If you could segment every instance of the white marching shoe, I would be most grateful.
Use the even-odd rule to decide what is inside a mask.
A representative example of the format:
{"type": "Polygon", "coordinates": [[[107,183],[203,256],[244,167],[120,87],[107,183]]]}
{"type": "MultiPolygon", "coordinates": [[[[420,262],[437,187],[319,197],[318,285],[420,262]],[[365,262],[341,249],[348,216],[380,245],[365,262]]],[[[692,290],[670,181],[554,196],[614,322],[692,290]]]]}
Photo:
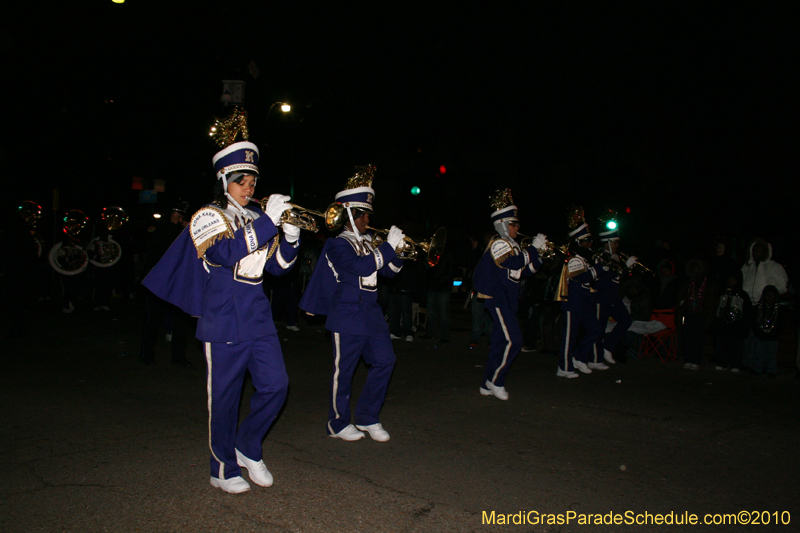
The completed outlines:
{"type": "Polygon", "coordinates": [[[558,377],[573,378],[578,378],[579,376],[576,372],[572,371],[567,371],[559,369],[558,368],[557,375],[558,377]]]}
{"type": "Polygon", "coordinates": [[[487,380],[484,387],[480,387],[480,393],[485,396],[492,395],[501,400],[509,400],[509,395],[503,386],[499,387],[487,380]]]}
{"type": "Polygon", "coordinates": [[[243,468],[247,469],[251,481],[263,487],[268,487],[272,485],[274,480],[272,474],[270,473],[262,460],[256,462],[246,457],[237,448],[235,451],[238,465],[243,468]]]}
{"type": "Polygon", "coordinates": [[[372,439],[378,442],[385,442],[389,440],[390,436],[388,432],[383,428],[381,423],[376,423],[368,426],[356,425],[356,428],[359,430],[368,432],[372,439]]]}
{"type": "Polygon", "coordinates": [[[606,370],[610,368],[609,366],[601,362],[596,363],[592,362],[587,364],[588,368],[595,370],[606,370]]]}
{"type": "Polygon", "coordinates": [[[354,425],[350,424],[343,429],[339,432],[330,436],[334,438],[338,438],[347,441],[355,441],[361,439],[366,435],[360,431],[358,431],[354,425]]]}
{"type": "Polygon", "coordinates": [[[581,372],[587,374],[591,374],[592,370],[587,366],[587,364],[577,360],[573,357],[573,364],[574,368],[575,368],[581,372]]]}
{"type": "Polygon", "coordinates": [[[606,349],[604,349],[604,358],[607,363],[611,364],[615,364],[616,362],[613,357],[612,352],[606,349]]]}
{"type": "Polygon", "coordinates": [[[226,492],[233,494],[237,494],[246,492],[250,490],[250,485],[240,476],[228,479],[220,479],[212,477],[210,479],[210,483],[213,487],[218,488],[226,492]]]}

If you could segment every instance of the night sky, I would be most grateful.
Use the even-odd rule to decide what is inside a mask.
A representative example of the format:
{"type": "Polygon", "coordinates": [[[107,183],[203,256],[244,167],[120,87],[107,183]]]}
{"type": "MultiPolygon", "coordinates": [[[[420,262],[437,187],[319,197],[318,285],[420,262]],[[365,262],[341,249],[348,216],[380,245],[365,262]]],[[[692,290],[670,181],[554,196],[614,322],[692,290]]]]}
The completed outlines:
{"type": "Polygon", "coordinates": [[[669,239],[689,254],[707,252],[716,234],[744,240],[759,234],[776,244],[776,259],[794,263],[794,230],[798,196],[794,183],[798,165],[798,9],[791,3],[722,6],[718,3],[546,3],[460,2],[416,7],[411,3],[372,3],[360,8],[315,3],[222,2],[211,8],[185,2],[156,3],[131,0],[120,6],[108,0],[59,6],[55,12],[31,3],[25,16],[0,21],[5,125],[0,157],[15,202],[29,198],[52,210],[53,189],[59,189],[59,212],[74,207],[91,214],[104,205],[121,205],[137,217],[147,217],[154,206],[141,206],[131,184],[133,176],[167,183],[159,207],[181,195],[197,207],[210,199],[213,176],[208,126],[227,112],[219,103],[223,78],[246,81],[244,105],[250,115],[251,140],[262,149],[262,176],[257,195],[294,190],[294,201],[310,208],[324,208],[359,164],[375,163],[377,225],[403,224],[419,237],[445,224],[458,239],[490,229],[488,197],[496,188],[512,188],[525,233],[543,232],[558,243],[565,242],[567,206],[582,204],[592,225],[603,208],[632,211],[622,220],[626,251],[645,256],[656,239],[669,239]],[[278,100],[294,105],[291,115],[269,107],[278,100]],[[408,193],[413,184],[423,189],[417,198],[408,193]],[[248,68],[253,61],[260,71],[255,79],[248,68]]]}

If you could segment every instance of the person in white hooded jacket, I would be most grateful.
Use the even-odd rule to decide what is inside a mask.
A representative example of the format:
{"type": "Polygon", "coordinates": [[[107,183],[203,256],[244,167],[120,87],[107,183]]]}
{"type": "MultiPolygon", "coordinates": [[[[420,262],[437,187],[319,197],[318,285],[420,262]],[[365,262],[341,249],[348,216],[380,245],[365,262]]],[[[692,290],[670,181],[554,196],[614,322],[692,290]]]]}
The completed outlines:
{"type": "Polygon", "coordinates": [[[747,262],[742,266],[743,280],[742,288],[746,291],[753,305],[758,304],[765,287],[771,285],[776,287],[781,295],[785,294],[788,289],[788,277],[783,267],[777,262],[772,260],[772,246],[762,238],[755,238],[750,244],[747,262]]]}

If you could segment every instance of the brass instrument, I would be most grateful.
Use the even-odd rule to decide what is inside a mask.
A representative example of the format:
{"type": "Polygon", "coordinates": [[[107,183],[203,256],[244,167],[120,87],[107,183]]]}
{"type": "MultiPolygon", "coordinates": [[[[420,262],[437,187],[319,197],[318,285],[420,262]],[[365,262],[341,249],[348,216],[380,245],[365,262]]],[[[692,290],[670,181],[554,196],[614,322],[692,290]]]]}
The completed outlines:
{"type": "MultiPolygon", "coordinates": [[[[325,220],[326,226],[329,230],[334,230],[345,224],[344,207],[340,203],[334,202],[323,212],[307,209],[295,204],[290,203],[292,209],[284,211],[280,218],[279,225],[288,224],[293,225],[314,233],[318,232],[319,229],[316,221],[313,217],[319,217],[325,220]]],[[[252,199],[251,200],[259,203],[262,210],[266,212],[266,207],[268,198],[264,198],[260,200],[252,199]]]]}
{"type": "Polygon", "coordinates": [[[122,253],[122,249],[118,242],[114,240],[111,236],[106,236],[106,238],[96,237],[89,242],[85,249],[89,258],[89,262],[98,267],[105,268],[113,266],[120,260],[122,253]]]}
{"type": "MultiPolygon", "coordinates": [[[[653,271],[642,264],[637,260],[631,267],[632,272],[635,268],[640,274],[654,275],[653,271]]],[[[624,264],[629,260],[629,256],[625,254],[617,252],[621,262],[624,264]]]]}
{"type": "Polygon", "coordinates": [[[52,268],[57,272],[63,275],[71,276],[79,274],[86,270],[89,260],[88,255],[79,240],[79,236],[88,223],[88,218],[83,211],[76,209],[70,209],[62,220],[62,231],[69,237],[62,242],[56,243],[50,250],[48,254],[48,260],[52,268]]]}
{"type": "Polygon", "coordinates": [[[62,229],[65,234],[74,239],[77,239],[79,234],[81,233],[88,223],[88,218],[83,211],[76,209],[71,209],[66,214],[62,221],[62,229]]]}
{"type": "Polygon", "coordinates": [[[68,242],[57,242],[51,249],[48,254],[48,260],[52,268],[57,272],[63,275],[70,276],[77,275],[85,271],[89,263],[88,255],[82,247],[74,243],[68,242]]]}
{"type": "Polygon", "coordinates": [[[593,254],[593,261],[602,263],[618,274],[623,275],[630,273],[635,273],[653,275],[652,270],[646,267],[637,261],[629,268],[626,264],[630,256],[616,251],[619,261],[613,260],[609,251],[605,249],[601,249],[593,254]]]}
{"type": "MultiPolygon", "coordinates": [[[[406,236],[401,244],[395,250],[399,258],[405,260],[418,260],[420,252],[426,254],[426,259],[428,266],[433,267],[439,263],[446,242],[447,232],[446,228],[441,227],[436,230],[431,240],[419,243],[406,236]]],[[[373,244],[377,247],[384,242],[389,230],[375,228],[368,226],[366,227],[375,233],[373,244]]]]}
{"type": "MultiPolygon", "coordinates": [[[[540,259],[544,260],[553,258],[558,253],[565,254],[564,250],[558,247],[552,242],[547,240],[541,248],[537,248],[540,259]]],[[[517,232],[517,236],[521,238],[520,243],[519,242],[521,248],[531,247],[534,237],[517,232]]]]}
{"type": "Polygon", "coordinates": [[[114,206],[112,207],[106,207],[101,210],[100,215],[101,220],[108,231],[114,231],[120,229],[129,219],[124,209],[114,206]]]}
{"type": "Polygon", "coordinates": [[[42,207],[32,201],[26,200],[21,203],[18,207],[18,212],[28,226],[31,231],[35,231],[36,227],[42,216],[42,207]]]}

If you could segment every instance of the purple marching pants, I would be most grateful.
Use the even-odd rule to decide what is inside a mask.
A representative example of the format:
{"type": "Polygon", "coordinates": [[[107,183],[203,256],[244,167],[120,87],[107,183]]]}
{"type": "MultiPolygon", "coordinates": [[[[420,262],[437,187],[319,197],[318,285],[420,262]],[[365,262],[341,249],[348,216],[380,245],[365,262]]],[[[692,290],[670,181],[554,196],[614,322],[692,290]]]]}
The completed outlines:
{"type": "Polygon", "coordinates": [[[258,461],[262,459],[262,441],[283,405],[288,391],[288,379],[277,334],[273,334],[238,343],[204,343],[207,366],[207,384],[210,433],[209,437],[211,476],[220,479],[228,479],[242,475],[235,453],[235,448],[251,460],[258,461]],[[239,406],[245,372],[249,370],[255,390],[250,401],[250,412],[239,426],[239,406]]]}

